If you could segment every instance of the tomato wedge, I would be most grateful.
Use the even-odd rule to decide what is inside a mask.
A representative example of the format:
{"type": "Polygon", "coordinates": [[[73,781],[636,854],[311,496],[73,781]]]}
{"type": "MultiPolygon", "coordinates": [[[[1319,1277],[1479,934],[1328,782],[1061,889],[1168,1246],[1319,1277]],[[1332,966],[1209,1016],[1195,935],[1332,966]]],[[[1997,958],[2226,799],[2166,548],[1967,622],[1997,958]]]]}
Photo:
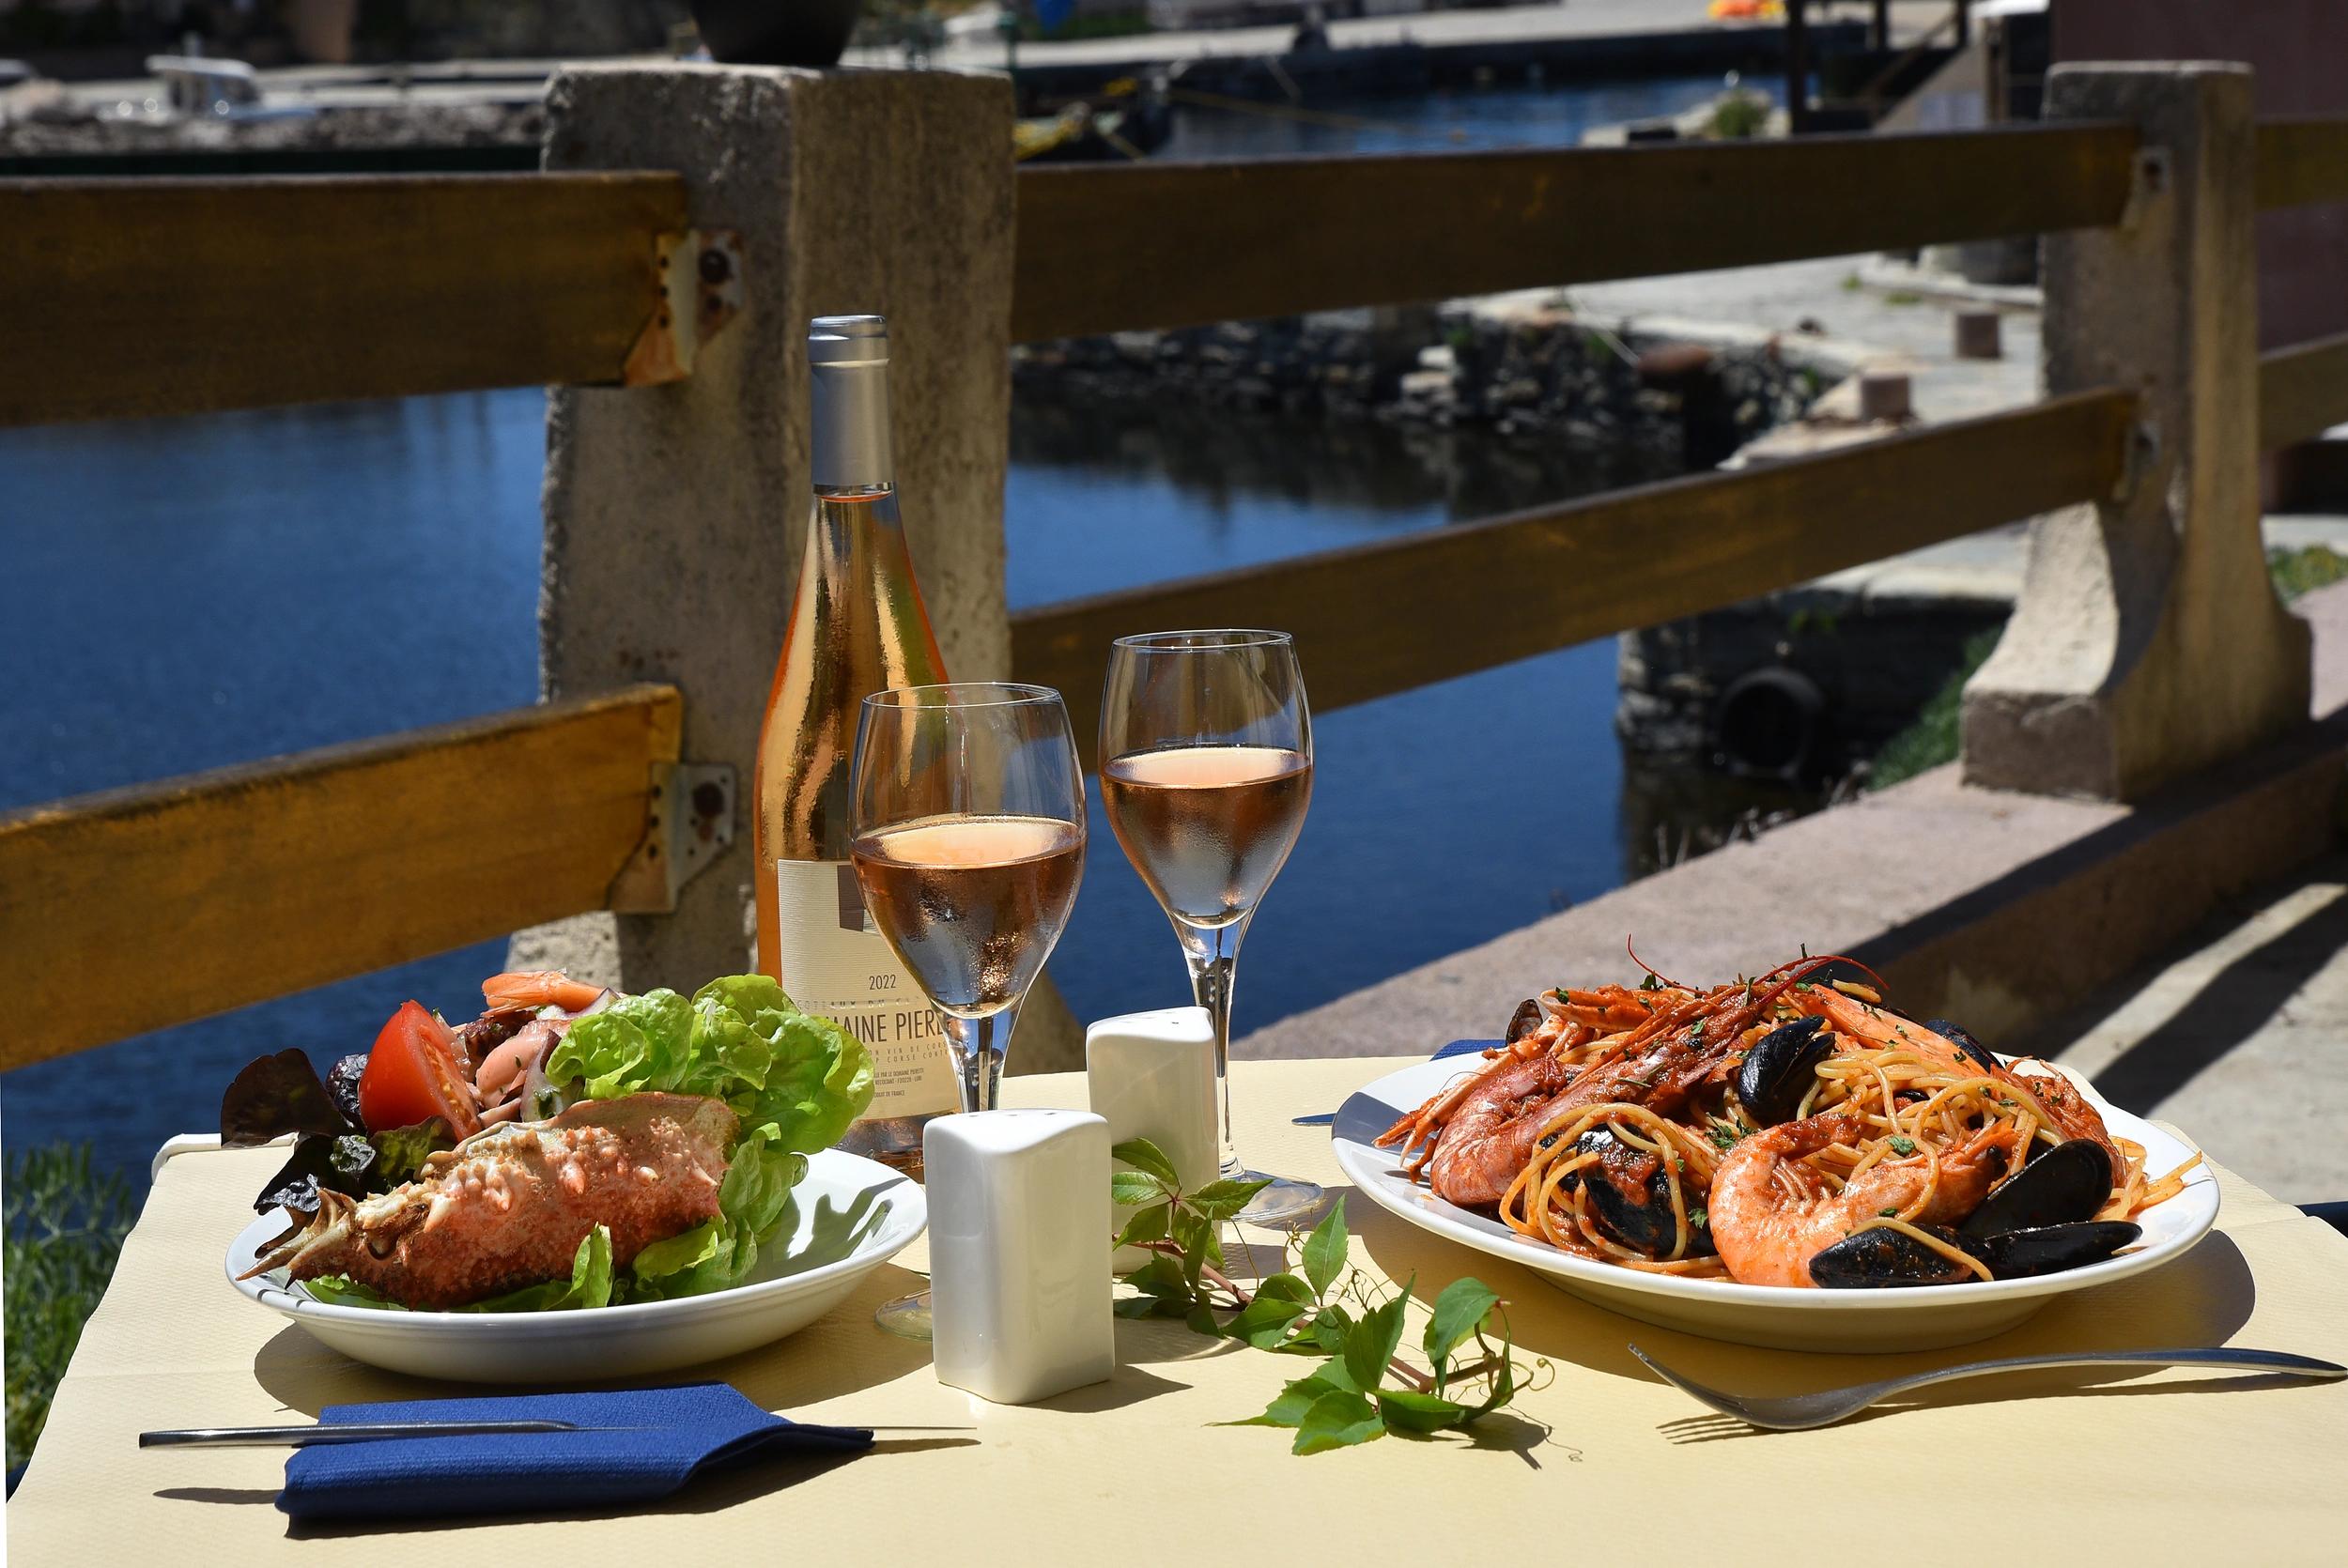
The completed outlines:
{"type": "Polygon", "coordinates": [[[482,1127],[471,1088],[458,1060],[451,1028],[412,999],[405,1003],[383,1026],[372,1049],[358,1088],[362,1118],[370,1131],[415,1125],[437,1116],[444,1118],[456,1137],[464,1138],[482,1127]]]}

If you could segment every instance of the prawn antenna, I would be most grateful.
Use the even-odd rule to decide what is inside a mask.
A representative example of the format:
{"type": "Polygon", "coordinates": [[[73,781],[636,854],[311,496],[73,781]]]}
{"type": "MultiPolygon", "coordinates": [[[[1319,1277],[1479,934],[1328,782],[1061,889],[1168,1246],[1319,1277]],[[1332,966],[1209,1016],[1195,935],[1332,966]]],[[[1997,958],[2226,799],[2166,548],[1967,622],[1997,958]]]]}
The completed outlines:
{"type": "Polygon", "coordinates": [[[1630,959],[1637,966],[1660,984],[1674,989],[1687,991],[1692,989],[1663,976],[1636,954],[1633,936],[1626,935],[1626,949],[1630,959]]]}
{"type": "Polygon", "coordinates": [[[1879,975],[1865,963],[1846,955],[1829,954],[1804,957],[1780,965],[1758,978],[1775,982],[1767,993],[1763,1003],[1772,1002],[1789,987],[1817,973],[1826,966],[1838,963],[1847,965],[1867,976],[1879,994],[1888,995],[1889,987],[1879,975]]]}

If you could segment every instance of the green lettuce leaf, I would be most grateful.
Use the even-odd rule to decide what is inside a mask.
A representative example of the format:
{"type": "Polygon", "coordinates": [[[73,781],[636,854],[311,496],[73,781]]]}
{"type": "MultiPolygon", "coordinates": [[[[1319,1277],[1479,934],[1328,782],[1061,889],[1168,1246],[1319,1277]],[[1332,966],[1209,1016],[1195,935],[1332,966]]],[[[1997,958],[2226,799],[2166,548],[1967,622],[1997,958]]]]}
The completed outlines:
{"type": "Polygon", "coordinates": [[[725,1101],[740,1117],[741,1128],[720,1191],[718,1220],[640,1253],[620,1287],[626,1299],[665,1299],[730,1287],[747,1277],[781,1221],[792,1189],[806,1175],[806,1155],[837,1143],[872,1100],[873,1068],[866,1049],[835,1022],[799,1012],[780,987],[764,976],[745,975],[714,979],[688,999],[662,989],[626,998],[574,1023],[548,1058],[547,1075],[559,1082],[581,1081],[587,1099],[606,1099],[650,1091],[710,1096],[725,1101]]]}
{"type": "Polygon", "coordinates": [[[727,1288],[742,1283],[757,1263],[762,1246],[771,1241],[788,1206],[791,1191],[806,1172],[806,1155],[775,1147],[763,1127],[737,1142],[719,1195],[719,1218],[671,1240],[653,1245],[638,1254],[625,1296],[628,1300],[663,1299],[727,1288]]]}
{"type": "Polygon", "coordinates": [[[413,1178],[429,1154],[454,1147],[456,1141],[447,1121],[437,1116],[420,1124],[371,1133],[366,1140],[376,1150],[374,1172],[385,1187],[395,1186],[413,1178]]]}

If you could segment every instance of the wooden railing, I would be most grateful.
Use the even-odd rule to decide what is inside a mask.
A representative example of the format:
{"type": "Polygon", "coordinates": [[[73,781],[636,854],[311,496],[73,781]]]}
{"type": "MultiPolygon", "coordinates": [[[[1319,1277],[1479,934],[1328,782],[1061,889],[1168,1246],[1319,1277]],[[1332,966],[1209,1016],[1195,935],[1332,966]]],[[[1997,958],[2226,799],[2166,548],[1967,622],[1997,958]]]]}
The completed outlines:
{"type": "Polygon", "coordinates": [[[55,803],[0,820],[0,888],[6,888],[2,972],[25,1003],[25,1017],[0,1033],[0,1068],[197,1017],[604,906],[613,882],[645,833],[653,765],[676,761],[683,699],[672,686],[643,686],[55,803]]]}
{"type": "Polygon", "coordinates": [[[657,237],[686,228],[686,185],[677,174],[652,173],[157,180],[18,181],[0,184],[0,278],[8,286],[7,375],[0,377],[0,424],[185,413],[339,398],[408,395],[514,385],[613,381],[661,299],[657,237]]]}
{"type": "MultiPolygon", "coordinates": [[[[0,819],[0,989],[25,1000],[0,1038],[4,1068],[600,907],[653,817],[656,764],[676,760],[681,697],[654,686],[49,805],[0,819]]],[[[2113,223],[2130,201],[2138,134],[2126,126],[2076,124],[1959,134],[1609,150],[1321,159],[1021,172],[1012,323],[1020,339],[1188,323],[2113,223]]],[[[688,221],[684,179],[653,174],[0,183],[0,425],[542,383],[608,384],[667,303],[659,259],[688,221]]],[[[1259,621],[1294,626],[1313,653],[1315,701],[1335,708],[1743,598],[1842,567],[2110,493],[2123,472],[2134,399],[2111,387],[1782,465],[1673,482],[1349,549],[1037,608],[1012,618],[1015,670],[1062,687],[1089,736],[1105,639],[1151,625],[1259,621]]],[[[2348,419],[2348,337],[2272,352],[2261,365],[2260,413],[2270,447],[2348,419]]],[[[2261,128],[2258,197],[2263,206],[2348,198],[2348,121],[2288,121],[2261,128]]]]}
{"type": "Polygon", "coordinates": [[[2110,224],[2120,217],[2130,189],[2137,132],[2125,126],[2072,125],[1905,136],[1837,135],[1755,143],[1029,169],[1019,175],[1013,338],[1033,339],[1209,322],[1911,247],[1926,243],[2110,224]],[[1137,236],[1182,236],[1182,244],[1136,243],[1137,236]]]}
{"type": "Polygon", "coordinates": [[[2122,474],[2132,398],[2106,390],[1743,471],[1671,480],[1542,509],[1039,608],[1013,616],[1014,667],[1022,678],[1060,688],[1079,738],[1096,733],[1106,645],[1116,637],[1157,626],[1279,624],[1310,653],[1314,708],[1335,709],[1742,600],[1838,570],[2110,492],[2122,474]]]}

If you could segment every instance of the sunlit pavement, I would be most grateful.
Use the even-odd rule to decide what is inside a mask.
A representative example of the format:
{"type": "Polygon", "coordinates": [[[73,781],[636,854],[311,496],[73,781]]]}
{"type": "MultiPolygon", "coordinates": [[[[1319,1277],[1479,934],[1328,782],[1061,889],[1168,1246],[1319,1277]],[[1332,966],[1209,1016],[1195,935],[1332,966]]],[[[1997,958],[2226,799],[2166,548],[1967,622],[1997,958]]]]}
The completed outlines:
{"type": "Polygon", "coordinates": [[[2296,1203],[2348,1199],[2348,855],[2311,866],[2305,874],[2222,913],[2175,950],[2126,976],[2041,1033],[2035,1044],[2092,1078],[2114,1102],[2184,1128],[2208,1153],[2276,1195],[2296,1203]]]}

